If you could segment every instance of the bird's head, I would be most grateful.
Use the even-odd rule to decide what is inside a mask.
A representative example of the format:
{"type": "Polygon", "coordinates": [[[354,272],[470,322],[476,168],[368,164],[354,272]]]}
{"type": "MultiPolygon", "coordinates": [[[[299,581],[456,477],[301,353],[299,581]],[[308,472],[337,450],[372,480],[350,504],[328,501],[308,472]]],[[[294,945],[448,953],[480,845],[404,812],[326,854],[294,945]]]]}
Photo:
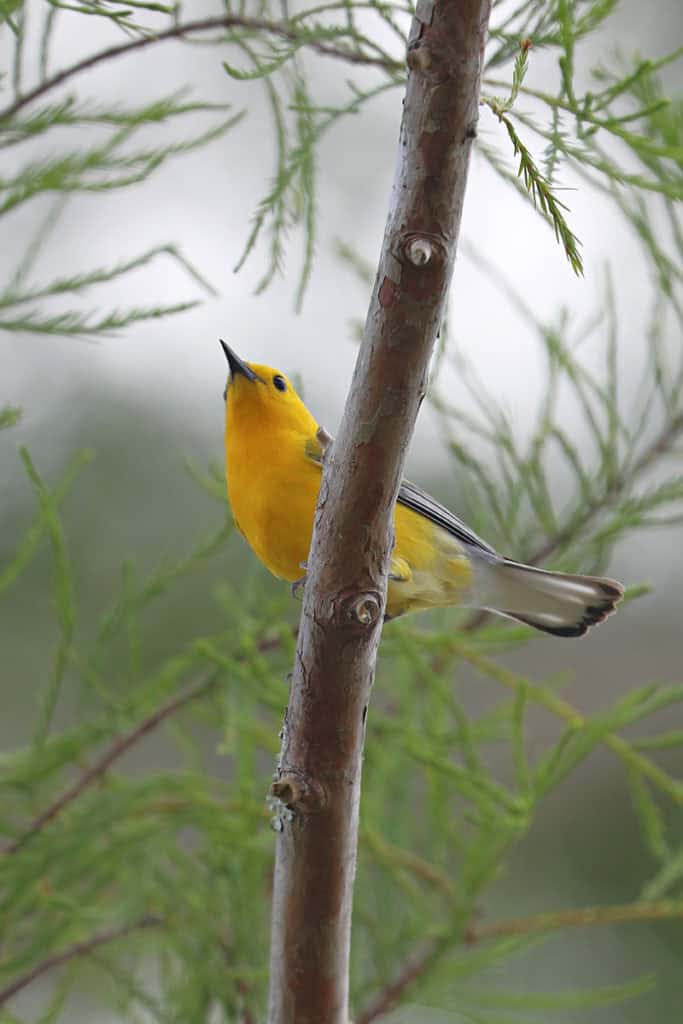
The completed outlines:
{"type": "Polygon", "coordinates": [[[226,405],[226,428],[230,430],[230,425],[238,422],[244,427],[248,426],[274,429],[281,427],[308,434],[316,433],[317,424],[297,394],[288,378],[278,370],[267,365],[245,362],[221,339],[221,345],[229,365],[229,374],[224,394],[226,405]]]}

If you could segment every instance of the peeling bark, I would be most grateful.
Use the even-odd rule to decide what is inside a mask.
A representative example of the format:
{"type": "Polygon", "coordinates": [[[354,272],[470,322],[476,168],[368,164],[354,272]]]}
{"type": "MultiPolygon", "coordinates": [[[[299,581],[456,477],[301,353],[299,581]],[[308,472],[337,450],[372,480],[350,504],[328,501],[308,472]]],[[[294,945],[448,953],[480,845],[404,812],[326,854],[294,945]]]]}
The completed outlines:
{"type": "Polygon", "coordinates": [[[272,794],[278,808],[271,953],[270,1024],[348,1024],[349,949],[364,730],[386,600],[386,579],[392,543],[391,516],[402,474],[405,454],[425,391],[427,371],[452,274],[472,140],[476,136],[481,72],[491,0],[420,0],[411,30],[407,59],[409,72],[390,209],[363,340],[337,441],[326,451],[280,761],[272,794]]]}

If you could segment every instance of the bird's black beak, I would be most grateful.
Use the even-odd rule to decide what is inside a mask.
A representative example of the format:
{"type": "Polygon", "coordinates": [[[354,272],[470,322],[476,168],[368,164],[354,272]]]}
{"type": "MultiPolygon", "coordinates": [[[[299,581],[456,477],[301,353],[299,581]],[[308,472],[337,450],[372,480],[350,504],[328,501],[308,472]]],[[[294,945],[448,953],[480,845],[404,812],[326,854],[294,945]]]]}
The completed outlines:
{"type": "Polygon", "coordinates": [[[252,382],[261,380],[258,376],[245,362],[240,359],[224,341],[220,338],[220,343],[229,364],[231,376],[234,378],[238,374],[243,376],[252,382]]]}

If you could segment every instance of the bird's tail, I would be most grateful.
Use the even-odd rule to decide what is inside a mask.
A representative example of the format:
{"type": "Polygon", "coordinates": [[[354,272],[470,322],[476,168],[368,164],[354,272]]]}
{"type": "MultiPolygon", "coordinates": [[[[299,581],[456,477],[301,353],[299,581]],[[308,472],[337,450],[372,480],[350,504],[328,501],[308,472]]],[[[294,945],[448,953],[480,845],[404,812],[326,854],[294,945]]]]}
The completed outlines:
{"type": "Polygon", "coordinates": [[[488,562],[485,568],[485,595],[482,606],[556,636],[567,637],[580,637],[592,626],[601,622],[612,613],[624,594],[623,585],[611,579],[551,572],[504,559],[488,562]]]}

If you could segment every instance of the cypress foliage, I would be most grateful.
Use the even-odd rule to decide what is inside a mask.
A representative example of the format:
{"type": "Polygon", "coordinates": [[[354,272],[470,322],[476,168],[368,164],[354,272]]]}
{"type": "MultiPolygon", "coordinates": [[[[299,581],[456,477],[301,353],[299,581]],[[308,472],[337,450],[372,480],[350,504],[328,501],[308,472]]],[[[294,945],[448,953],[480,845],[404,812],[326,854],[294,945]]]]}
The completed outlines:
{"type": "MultiPolygon", "coordinates": [[[[266,1004],[272,840],[265,796],[275,756],[293,653],[297,606],[255,571],[247,581],[226,575],[212,596],[224,626],[158,647],[146,639],[153,616],[192,580],[209,580],[209,566],[235,544],[220,469],[190,466],[191,477],[216,503],[216,530],[184,555],[144,577],[127,563],[95,630],[87,627],[62,509],[94,455],[77,451],[57,481],[47,481],[28,450],[17,455],[35,496],[35,516],[0,562],[0,610],[20,589],[46,546],[52,566],[40,585],[51,593],[55,622],[54,649],[43,652],[44,681],[32,728],[0,756],[0,1022],[68,1020],[72,994],[89,985],[126,1020],[255,1022],[266,1004]],[[134,772],[132,756],[163,735],[165,770],[134,772]],[[21,997],[42,978],[50,982],[41,1008],[21,997]],[[65,725],[60,706],[77,708],[65,725]]],[[[352,1000],[358,1024],[382,1019],[403,1002],[457,1009],[455,1019],[490,1024],[578,1020],[588,1009],[647,995],[657,978],[609,977],[591,991],[513,991],[495,983],[503,966],[557,932],[683,916],[682,781],[677,777],[683,734],[660,713],[683,704],[680,682],[648,682],[592,716],[569,703],[557,678],[533,679],[510,668],[507,655],[530,642],[530,630],[477,614],[449,612],[392,624],[386,629],[368,732],[353,940],[352,1000]],[[549,907],[543,912],[501,920],[480,911],[545,799],[600,748],[607,748],[622,771],[650,869],[631,903],[549,907]],[[464,692],[473,677],[488,694],[484,709],[469,711],[464,692]],[[529,739],[538,714],[556,723],[542,747],[529,739]]],[[[537,333],[547,384],[530,436],[522,440],[501,403],[485,387],[445,324],[430,393],[453,464],[460,510],[483,536],[521,558],[570,570],[604,571],[618,542],[683,520],[683,477],[670,470],[683,433],[683,353],[669,341],[683,332],[683,104],[668,99],[662,77],[683,56],[680,49],[658,60],[605,57],[589,78],[576,72],[577,55],[592,32],[609,31],[615,0],[497,3],[486,62],[479,154],[547,222],[575,273],[584,273],[582,251],[562,182],[575,177],[603,193],[639,239],[652,293],[652,313],[644,345],[628,352],[608,269],[601,304],[590,324],[577,324],[567,309],[545,322],[476,249],[466,252],[537,333]],[[642,380],[635,406],[620,393],[620,364],[637,358],[642,380]],[[590,442],[579,444],[565,426],[559,400],[569,395],[579,410],[590,442]],[[555,61],[556,73],[544,91],[527,85],[536,54],[555,61]],[[457,365],[462,392],[443,395],[439,372],[449,361],[457,365]],[[549,467],[560,463],[569,483],[559,501],[549,482],[549,467]]],[[[2,81],[0,219],[42,198],[48,211],[0,289],[0,333],[94,338],[120,334],[136,322],[186,313],[213,290],[181,246],[168,240],[113,266],[41,280],[38,260],[59,232],[70,197],[128,188],[151,177],[167,162],[225,136],[248,114],[250,89],[265,88],[271,112],[274,161],[239,262],[261,260],[260,292],[282,271],[293,241],[302,243],[294,303],[304,302],[315,255],[318,196],[317,147],[326,135],[389,89],[401,96],[412,3],[343,0],[285,11],[277,4],[227,5],[195,21],[179,4],[3,0],[0,17],[12,56],[2,81]],[[136,105],[104,106],[88,95],[90,68],[173,41],[205,44],[211,59],[244,85],[245,109],[236,111],[184,91],[136,105]],[[138,308],[99,306],[106,288],[164,258],[182,269],[188,297],[138,308]],[[57,71],[56,29],[103,17],[120,32],[120,42],[57,71]],[[332,106],[318,103],[309,70],[313,60],[347,63],[346,95],[332,106]],[[29,20],[39,21],[38,78],[30,85],[29,20]],[[153,135],[160,125],[174,136],[161,146],[153,135]],[[81,144],[69,129],[88,127],[81,144]]],[[[21,410],[0,400],[0,444],[10,445],[21,410]]],[[[351,273],[367,279],[363,257],[342,240],[339,255],[351,273]]],[[[632,585],[626,599],[637,600],[648,587],[632,585]]]]}

